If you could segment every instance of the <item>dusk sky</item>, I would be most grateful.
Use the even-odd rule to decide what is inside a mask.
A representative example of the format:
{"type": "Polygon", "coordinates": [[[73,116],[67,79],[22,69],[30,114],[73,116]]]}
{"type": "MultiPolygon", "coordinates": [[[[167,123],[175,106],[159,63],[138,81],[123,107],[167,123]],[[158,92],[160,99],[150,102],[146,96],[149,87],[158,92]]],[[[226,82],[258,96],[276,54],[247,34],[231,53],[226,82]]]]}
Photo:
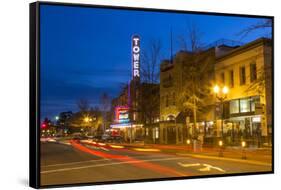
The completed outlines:
{"type": "Polygon", "coordinates": [[[187,36],[188,27],[194,22],[202,34],[202,42],[206,45],[223,38],[238,41],[245,43],[256,39],[262,36],[268,37],[269,30],[263,29],[258,30],[241,39],[237,34],[242,30],[254,24],[263,20],[254,18],[187,14],[160,12],[150,12],[130,10],[118,10],[98,8],[74,7],[50,5],[41,5],[40,10],[40,51],[41,95],[41,118],[47,117],[53,120],[56,115],[63,111],[78,111],[77,102],[80,99],[86,99],[90,102],[92,107],[99,105],[99,98],[102,92],[108,93],[112,98],[117,96],[122,84],[126,83],[130,80],[131,70],[131,38],[133,34],[138,34],[141,39],[141,51],[145,50],[153,40],[160,40],[162,45],[162,50],[161,57],[166,60],[170,55],[170,32],[172,27],[173,35],[173,54],[181,49],[179,37],[184,35],[187,36]]]}

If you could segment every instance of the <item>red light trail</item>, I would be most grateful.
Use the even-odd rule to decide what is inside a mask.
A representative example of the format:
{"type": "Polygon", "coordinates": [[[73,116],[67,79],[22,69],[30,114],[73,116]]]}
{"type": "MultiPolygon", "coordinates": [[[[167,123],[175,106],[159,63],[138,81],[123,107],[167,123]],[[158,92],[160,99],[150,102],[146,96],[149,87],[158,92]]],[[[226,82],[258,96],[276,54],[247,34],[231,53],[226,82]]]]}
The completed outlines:
{"type": "Polygon", "coordinates": [[[144,161],[126,156],[120,155],[115,155],[98,151],[90,149],[86,147],[75,141],[71,140],[70,142],[73,147],[81,151],[100,157],[110,159],[129,162],[129,164],[136,166],[136,167],[148,169],[161,174],[167,174],[173,177],[186,176],[192,175],[193,174],[188,174],[176,171],[176,170],[166,167],[157,164],[153,164],[146,161],[144,161]]]}

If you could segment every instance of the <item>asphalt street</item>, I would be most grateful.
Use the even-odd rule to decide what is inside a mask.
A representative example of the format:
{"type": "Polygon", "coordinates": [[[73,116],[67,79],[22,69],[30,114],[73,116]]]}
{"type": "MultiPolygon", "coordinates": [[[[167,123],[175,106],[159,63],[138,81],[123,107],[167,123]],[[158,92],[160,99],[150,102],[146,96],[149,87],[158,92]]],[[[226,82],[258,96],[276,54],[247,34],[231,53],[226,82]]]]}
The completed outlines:
{"type": "Polygon", "coordinates": [[[70,141],[63,144],[56,142],[41,142],[41,185],[68,184],[112,181],[161,178],[189,176],[198,176],[216,174],[251,172],[271,171],[271,164],[250,163],[250,161],[241,162],[238,160],[228,160],[221,158],[215,158],[186,156],[182,156],[171,154],[162,153],[156,149],[149,149],[145,148],[131,149],[116,145],[95,144],[84,142],[70,141]]]}

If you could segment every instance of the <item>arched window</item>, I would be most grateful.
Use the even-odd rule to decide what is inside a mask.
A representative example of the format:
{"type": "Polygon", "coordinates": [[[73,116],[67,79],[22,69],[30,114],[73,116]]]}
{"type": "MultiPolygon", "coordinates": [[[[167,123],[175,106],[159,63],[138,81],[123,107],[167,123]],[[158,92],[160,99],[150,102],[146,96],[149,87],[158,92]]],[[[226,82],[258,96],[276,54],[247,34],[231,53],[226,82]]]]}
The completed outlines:
{"type": "Polygon", "coordinates": [[[174,121],[175,120],[175,116],[171,115],[170,114],[167,118],[168,121],[174,121]]]}

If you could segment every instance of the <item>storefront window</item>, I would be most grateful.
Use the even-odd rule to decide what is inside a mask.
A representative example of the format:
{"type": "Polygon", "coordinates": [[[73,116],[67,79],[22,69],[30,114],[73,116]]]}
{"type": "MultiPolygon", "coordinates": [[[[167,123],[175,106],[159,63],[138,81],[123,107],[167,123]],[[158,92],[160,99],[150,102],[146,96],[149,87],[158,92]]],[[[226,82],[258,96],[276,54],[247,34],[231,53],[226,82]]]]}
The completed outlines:
{"type": "Polygon", "coordinates": [[[239,100],[234,100],[230,101],[230,114],[240,113],[239,112],[239,100]]]}
{"type": "Polygon", "coordinates": [[[255,110],[255,105],[260,103],[260,99],[259,96],[255,96],[257,97],[252,97],[251,106],[251,111],[254,112],[255,110]]]}
{"type": "Polygon", "coordinates": [[[241,113],[250,112],[250,108],[251,104],[249,103],[251,103],[250,99],[241,99],[240,102],[240,111],[241,113]]]}
{"type": "Polygon", "coordinates": [[[159,137],[159,128],[155,128],[155,138],[158,139],[159,137]]]}

